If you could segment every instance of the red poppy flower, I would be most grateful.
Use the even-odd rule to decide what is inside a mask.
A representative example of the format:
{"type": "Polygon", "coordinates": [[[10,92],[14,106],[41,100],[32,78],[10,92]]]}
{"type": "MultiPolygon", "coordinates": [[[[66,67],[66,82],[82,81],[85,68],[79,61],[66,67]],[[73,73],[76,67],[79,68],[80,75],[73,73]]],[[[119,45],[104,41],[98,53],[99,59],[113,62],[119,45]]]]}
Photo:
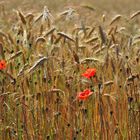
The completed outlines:
{"type": "Polygon", "coordinates": [[[6,61],[4,60],[0,60],[0,70],[2,70],[6,68],[6,61]]]}
{"type": "Polygon", "coordinates": [[[87,69],[85,73],[84,73],[81,75],[89,79],[95,75],[96,73],[96,69],[94,68],[90,68],[88,69],[87,69]]]}
{"type": "Polygon", "coordinates": [[[78,99],[82,100],[86,100],[93,92],[92,93],[90,89],[85,89],[84,91],[79,93],[77,96],[78,99]]]}

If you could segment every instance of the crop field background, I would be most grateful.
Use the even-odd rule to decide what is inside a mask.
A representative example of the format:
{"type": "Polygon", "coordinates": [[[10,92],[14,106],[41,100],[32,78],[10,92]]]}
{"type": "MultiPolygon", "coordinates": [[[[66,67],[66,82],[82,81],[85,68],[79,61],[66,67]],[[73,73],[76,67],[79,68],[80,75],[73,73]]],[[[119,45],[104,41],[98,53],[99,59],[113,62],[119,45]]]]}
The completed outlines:
{"type": "Polygon", "coordinates": [[[140,45],[140,0],[39,0],[0,0],[0,140],[140,140],[140,45]]]}

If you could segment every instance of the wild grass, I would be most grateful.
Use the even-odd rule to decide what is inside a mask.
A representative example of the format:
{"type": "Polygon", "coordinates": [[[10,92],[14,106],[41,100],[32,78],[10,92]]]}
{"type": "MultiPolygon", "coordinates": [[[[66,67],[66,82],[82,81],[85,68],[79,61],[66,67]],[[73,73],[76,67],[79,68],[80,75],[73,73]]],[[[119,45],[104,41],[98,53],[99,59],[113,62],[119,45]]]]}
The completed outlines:
{"type": "Polygon", "coordinates": [[[2,23],[0,34],[0,59],[6,60],[6,69],[0,71],[0,140],[138,140],[140,137],[140,60],[140,43],[139,10],[128,15],[117,14],[109,18],[105,15],[96,17],[93,13],[97,11],[91,6],[87,5],[75,6],[60,14],[53,15],[47,6],[39,12],[28,13],[19,9],[14,10],[13,23],[8,22],[9,16],[6,17],[4,8],[1,9],[2,23]],[[86,100],[77,100],[77,94],[87,88],[90,88],[94,93],[86,100]],[[97,72],[95,76],[90,79],[83,78],[81,75],[88,68],[95,68],[97,72]],[[85,18],[81,17],[82,11],[85,11],[85,18]],[[93,17],[94,21],[91,25],[91,21],[93,17]]]}

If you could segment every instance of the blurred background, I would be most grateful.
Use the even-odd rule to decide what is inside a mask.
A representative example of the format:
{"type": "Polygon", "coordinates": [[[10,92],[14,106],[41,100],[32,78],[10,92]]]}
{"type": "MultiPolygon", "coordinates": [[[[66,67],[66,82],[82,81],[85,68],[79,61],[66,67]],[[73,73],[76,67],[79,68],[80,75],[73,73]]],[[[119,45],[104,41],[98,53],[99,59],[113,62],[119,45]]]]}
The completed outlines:
{"type": "MultiPolygon", "coordinates": [[[[45,5],[47,6],[50,12],[57,21],[57,19],[59,14],[70,8],[74,9],[76,14],[75,13],[77,19],[77,17],[79,18],[74,21],[78,21],[74,23],[79,24],[78,22],[83,20],[85,25],[86,24],[90,25],[96,23],[96,24],[100,24],[101,19],[102,21],[102,16],[105,15],[106,19],[106,21],[110,21],[114,16],[119,14],[123,16],[125,21],[135,12],[139,10],[140,0],[0,0],[0,30],[3,29],[1,30],[7,29],[7,26],[9,26],[8,28],[12,25],[10,24],[15,24],[16,19],[17,17],[16,10],[20,10],[25,15],[29,14],[27,13],[31,13],[36,16],[38,16],[41,12],[42,14],[45,5]],[[83,6],[87,6],[92,9],[90,9],[80,8],[83,6]]],[[[58,21],[57,24],[58,26],[58,21]]]]}
{"type": "Polygon", "coordinates": [[[139,9],[140,1],[140,0],[0,0],[0,5],[5,5],[6,10],[8,10],[11,12],[12,9],[16,9],[21,8],[22,10],[26,10],[30,11],[35,10],[41,10],[45,4],[46,5],[47,5],[52,12],[59,11],[61,11],[63,7],[64,8],[68,6],[78,6],[82,4],[87,4],[92,6],[95,7],[96,10],[104,12],[102,11],[104,11],[112,13],[117,12],[115,13],[119,12],[121,14],[126,14],[135,11],[139,9]]]}

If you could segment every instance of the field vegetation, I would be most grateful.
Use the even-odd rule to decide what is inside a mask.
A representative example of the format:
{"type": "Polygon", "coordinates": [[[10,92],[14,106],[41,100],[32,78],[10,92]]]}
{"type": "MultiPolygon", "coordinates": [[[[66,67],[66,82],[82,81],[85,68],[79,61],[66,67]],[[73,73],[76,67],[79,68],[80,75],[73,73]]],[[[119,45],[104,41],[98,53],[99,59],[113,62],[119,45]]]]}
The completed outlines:
{"type": "Polygon", "coordinates": [[[4,0],[0,2],[0,140],[140,140],[140,45],[140,0],[100,0],[96,1],[90,0],[55,0],[51,1],[23,0],[4,0]]]}

